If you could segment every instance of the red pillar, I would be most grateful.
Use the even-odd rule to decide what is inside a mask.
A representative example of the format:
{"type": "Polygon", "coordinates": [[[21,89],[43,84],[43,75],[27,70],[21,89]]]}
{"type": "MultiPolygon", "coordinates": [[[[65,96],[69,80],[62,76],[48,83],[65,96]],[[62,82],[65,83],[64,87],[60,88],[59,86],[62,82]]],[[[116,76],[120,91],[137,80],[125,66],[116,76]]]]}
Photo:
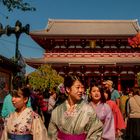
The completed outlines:
{"type": "Polygon", "coordinates": [[[121,85],[120,74],[118,76],[118,91],[121,91],[121,85]]]}

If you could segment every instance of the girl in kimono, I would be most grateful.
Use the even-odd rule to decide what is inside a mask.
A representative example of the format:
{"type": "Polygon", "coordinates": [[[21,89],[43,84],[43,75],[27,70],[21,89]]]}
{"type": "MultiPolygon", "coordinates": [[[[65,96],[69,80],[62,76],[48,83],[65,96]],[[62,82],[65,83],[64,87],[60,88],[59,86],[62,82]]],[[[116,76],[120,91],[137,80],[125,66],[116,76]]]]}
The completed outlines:
{"type": "Polygon", "coordinates": [[[111,95],[110,90],[105,90],[104,93],[106,99],[106,103],[110,106],[113,113],[114,121],[115,128],[116,138],[119,138],[122,134],[121,130],[124,130],[126,127],[126,125],[124,121],[123,117],[119,108],[117,104],[112,100],[111,99],[111,95]]]}
{"type": "Polygon", "coordinates": [[[92,108],[92,107],[87,104],[87,103],[83,101],[82,96],[84,92],[84,88],[83,83],[78,77],[74,76],[67,76],[66,78],[65,76],[64,85],[65,89],[68,96],[66,100],[60,105],[55,108],[52,112],[51,119],[49,124],[48,133],[50,140],[54,140],[58,139],[63,140],[87,140],[85,139],[92,140],[99,140],[101,139],[102,129],[102,124],[98,118],[97,117],[95,112],[92,108]]]}
{"type": "Polygon", "coordinates": [[[102,122],[103,124],[103,129],[102,140],[115,140],[115,133],[114,120],[113,115],[111,109],[107,103],[105,103],[106,101],[104,95],[103,89],[99,88],[99,86],[92,84],[94,85],[91,85],[89,93],[90,101],[90,103],[89,103],[95,111],[96,111],[97,115],[102,122]]]}
{"type": "Polygon", "coordinates": [[[11,113],[5,120],[5,125],[1,140],[47,140],[47,131],[41,119],[38,114],[34,113],[32,109],[27,107],[26,105],[28,101],[28,99],[30,95],[30,90],[26,87],[24,87],[17,90],[13,90],[12,93],[12,102],[15,108],[16,108],[15,112],[11,113]]]}

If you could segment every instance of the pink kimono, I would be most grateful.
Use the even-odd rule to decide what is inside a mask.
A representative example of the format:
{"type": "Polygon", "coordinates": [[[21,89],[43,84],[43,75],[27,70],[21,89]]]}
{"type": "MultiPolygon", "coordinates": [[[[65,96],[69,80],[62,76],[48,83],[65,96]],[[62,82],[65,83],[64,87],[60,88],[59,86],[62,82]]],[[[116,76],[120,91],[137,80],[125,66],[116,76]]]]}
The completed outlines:
{"type": "Polygon", "coordinates": [[[100,103],[95,106],[94,106],[92,102],[90,102],[90,104],[96,112],[98,117],[101,121],[103,124],[103,128],[102,139],[105,140],[115,140],[115,133],[114,120],[113,115],[111,109],[107,103],[100,103]]]}

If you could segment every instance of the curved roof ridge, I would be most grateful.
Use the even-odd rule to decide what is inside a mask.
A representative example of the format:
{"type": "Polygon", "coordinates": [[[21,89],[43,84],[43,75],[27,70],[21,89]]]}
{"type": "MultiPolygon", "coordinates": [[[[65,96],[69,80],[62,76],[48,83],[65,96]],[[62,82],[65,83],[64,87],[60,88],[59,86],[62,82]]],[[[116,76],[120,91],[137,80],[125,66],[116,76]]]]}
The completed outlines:
{"type": "Polygon", "coordinates": [[[67,19],[49,19],[46,28],[43,30],[31,32],[30,35],[42,35],[46,36],[55,35],[67,35],[65,36],[72,35],[72,36],[79,35],[88,35],[92,36],[99,35],[115,35],[133,36],[139,32],[140,30],[139,24],[137,19],[129,20],[91,20],[89,19],[85,20],[79,19],[75,20],[67,19]]]}
{"type": "Polygon", "coordinates": [[[123,19],[125,20],[119,19],[121,20],[113,19],[48,19],[48,24],[54,22],[52,23],[57,22],[138,22],[138,19],[127,19],[129,20],[123,19]]]}

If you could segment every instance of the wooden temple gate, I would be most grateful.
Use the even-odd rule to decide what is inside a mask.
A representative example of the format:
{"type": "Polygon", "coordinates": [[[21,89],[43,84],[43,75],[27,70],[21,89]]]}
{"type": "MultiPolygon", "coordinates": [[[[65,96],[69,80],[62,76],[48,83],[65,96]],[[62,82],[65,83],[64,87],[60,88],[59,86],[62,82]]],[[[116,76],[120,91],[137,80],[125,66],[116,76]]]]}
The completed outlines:
{"type": "Polygon", "coordinates": [[[106,20],[49,20],[48,26],[45,30],[39,31],[34,31],[30,33],[31,37],[45,50],[44,56],[41,58],[36,58],[26,59],[26,62],[31,66],[36,68],[43,64],[51,64],[53,68],[57,70],[60,75],[64,76],[68,74],[73,74],[73,73],[81,75],[84,78],[86,87],[87,85],[88,87],[91,81],[95,80],[101,84],[105,79],[110,79],[114,82],[114,86],[119,90],[124,90],[129,87],[137,86],[137,74],[140,70],[140,48],[132,48],[128,43],[128,38],[134,36],[138,33],[139,29],[138,22],[137,20],[110,20],[112,21],[106,20]]]}

